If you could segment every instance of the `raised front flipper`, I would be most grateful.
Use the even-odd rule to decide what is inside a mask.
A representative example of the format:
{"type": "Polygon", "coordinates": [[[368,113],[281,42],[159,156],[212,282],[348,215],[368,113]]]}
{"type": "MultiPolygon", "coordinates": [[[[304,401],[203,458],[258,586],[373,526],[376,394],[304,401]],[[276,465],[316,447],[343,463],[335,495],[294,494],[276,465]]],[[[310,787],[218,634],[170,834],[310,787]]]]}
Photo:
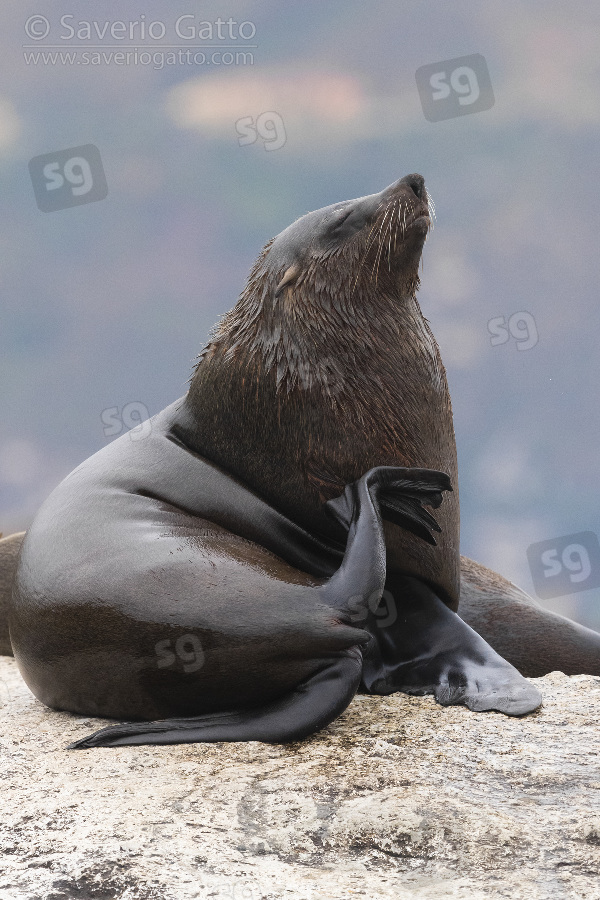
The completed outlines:
{"type": "Polygon", "coordinates": [[[348,486],[341,496],[330,501],[326,505],[327,511],[348,529],[354,500],[358,493],[361,485],[368,489],[379,508],[381,517],[415,534],[432,545],[437,544],[430,530],[442,531],[435,519],[423,508],[423,504],[436,508],[442,504],[442,491],[453,491],[449,477],[444,473],[428,469],[393,467],[376,467],[365,474],[361,480],[348,486]]]}

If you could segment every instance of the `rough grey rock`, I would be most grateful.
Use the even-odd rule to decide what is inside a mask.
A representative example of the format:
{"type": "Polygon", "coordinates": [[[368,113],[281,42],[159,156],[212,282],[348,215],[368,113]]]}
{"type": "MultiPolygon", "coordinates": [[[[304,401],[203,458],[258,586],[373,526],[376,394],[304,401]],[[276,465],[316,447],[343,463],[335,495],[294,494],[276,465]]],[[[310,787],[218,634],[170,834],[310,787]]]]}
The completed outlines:
{"type": "Polygon", "coordinates": [[[65,751],[65,744],[107,723],[48,710],[35,700],[21,680],[13,659],[0,658],[0,766],[2,809],[0,820],[0,900],[114,900],[186,900],[192,898],[346,900],[353,897],[404,900],[472,900],[560,898],[594,900],[600,899],[600,678],[555,673],[537,681],[546,701],[542,709],[524,720],[437,706],[431,698],[357,696],[343,717],[312,739],[288,745],[220,744],[65,751]]]}

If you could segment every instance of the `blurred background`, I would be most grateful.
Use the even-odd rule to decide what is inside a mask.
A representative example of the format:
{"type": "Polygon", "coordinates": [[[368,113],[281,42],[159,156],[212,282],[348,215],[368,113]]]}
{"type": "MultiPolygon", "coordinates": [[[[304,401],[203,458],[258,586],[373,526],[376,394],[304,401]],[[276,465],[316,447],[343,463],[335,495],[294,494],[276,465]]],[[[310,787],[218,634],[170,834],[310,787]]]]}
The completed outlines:
{"type": "Polygon", "coordinates": [[[284,8],[273,0],[70,3],[42,0],[33,5],[4,0],[0,14],[0,405],[0,532],[26,529],[48,492],[84,458],[183,394],[195,359],[216,319],[234,304],[253,261],[266,241],[306,211],[380,190],[406,173],[421,172],[437,207],[437,224],[425,247],[420,302],[440,345],[452,393],[459,458],[463,552],[494,568],[557,611],[600,630],[599,469],[599,270],[600,8],[596,2],[407,2],[307,1],[284,8]]]}

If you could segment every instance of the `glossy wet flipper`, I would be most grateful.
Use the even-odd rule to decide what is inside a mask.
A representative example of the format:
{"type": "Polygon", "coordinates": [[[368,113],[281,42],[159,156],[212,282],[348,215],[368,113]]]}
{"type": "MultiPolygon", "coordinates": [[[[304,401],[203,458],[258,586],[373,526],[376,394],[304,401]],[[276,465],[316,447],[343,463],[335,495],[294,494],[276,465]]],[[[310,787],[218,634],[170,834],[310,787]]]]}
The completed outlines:
{"type": "Polygon", "coordinates": [[[280,700],[261,707],[242,711],[215,713],[195,717],[149,722],[127,723],[108,727],[69,745],[68,749],[83,749],[93,747],[172,744],[202,742],[240,741],[285,742],[302,739],[326,726],[344,711],[356,693],[361,678],[362,656],[359,649],[352,649],[342,658],[324,666],[318,673],[299,685],[294,691],[280,700]]]}
{"type": "Polygon", "coordinates": [[[440,600],[431,588],[414,578],[397,576],[389,578],[386,587],[388,614],[385,626],[372,614],[364,626],[372,633],[374,640],[366,649],[363,671],[363,688],[372,693],[387,694],[398,691],[416,695],[432,694],[441,705],[464,705],[475,711],[495,710],[513,716],[524,715],[537,709],[543,701],[540,692],[440,600]]]}

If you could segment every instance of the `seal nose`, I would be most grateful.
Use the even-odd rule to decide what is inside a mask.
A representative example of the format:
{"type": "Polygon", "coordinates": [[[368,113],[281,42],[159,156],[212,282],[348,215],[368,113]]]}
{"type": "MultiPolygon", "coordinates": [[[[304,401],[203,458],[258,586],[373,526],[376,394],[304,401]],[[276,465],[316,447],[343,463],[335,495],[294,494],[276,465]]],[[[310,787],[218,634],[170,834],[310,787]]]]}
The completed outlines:
{"type": "Polygon", "coordinates": [[[415,173],[406,176],[399,181],[398,184],[403,184],[409,187],[417,197],[419,200],[423,200],[425,195],[425,179],[419,174],[415,173]]]}

